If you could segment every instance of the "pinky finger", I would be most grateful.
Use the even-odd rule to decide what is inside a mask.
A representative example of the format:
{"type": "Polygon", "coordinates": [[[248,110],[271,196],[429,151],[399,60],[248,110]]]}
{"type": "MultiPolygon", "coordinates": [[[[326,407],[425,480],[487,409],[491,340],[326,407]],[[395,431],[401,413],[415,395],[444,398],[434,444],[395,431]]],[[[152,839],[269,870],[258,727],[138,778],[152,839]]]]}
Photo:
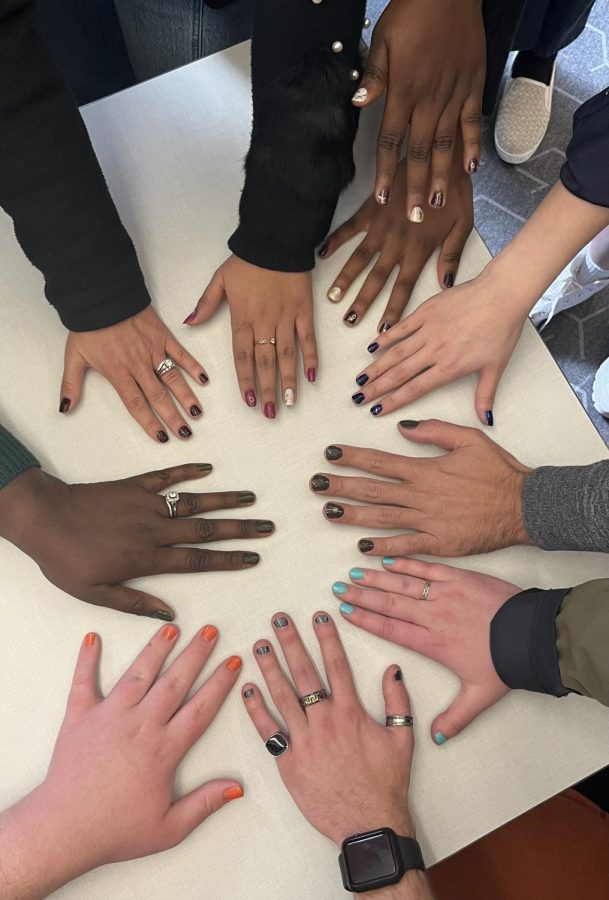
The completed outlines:
{"type": "Polygon", "coordinates": [[[465,170],[470,174],[474,174],[478,171],[480,163],[481,139],[481,91],[477,91],[468,96],[462,108],[460,116],[460,122],[463,141],[463,161],[465,170]]]}
{"type": "MultiPolygon", "coordinates": [[[[281,726],[279,725],[269,711],[263,696],[256,686],[251,683],[247,683],[242,690],[242,696],[246,710],[260,737],[265,744],[272,735],[278,732],[284,733],[281,726]]],[[[288,749],[287,754],[291,751],[288,749]]]]}
{"type": "Polygon", "coordinates": [[[366,230],[365,225],[361,224],[357,215],[346,221],[327,237],[318,250],[318,256],[322,258],[326,258],[330,256],[346,243],[359,233],[366,230]]]}

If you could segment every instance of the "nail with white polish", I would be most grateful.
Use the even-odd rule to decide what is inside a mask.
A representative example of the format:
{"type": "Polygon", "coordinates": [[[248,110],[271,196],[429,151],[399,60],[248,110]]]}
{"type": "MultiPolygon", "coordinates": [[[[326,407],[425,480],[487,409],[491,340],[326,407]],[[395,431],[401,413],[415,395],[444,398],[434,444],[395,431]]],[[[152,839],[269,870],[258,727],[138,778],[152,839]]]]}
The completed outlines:
{"type": "Polygon", "coordinates": [[[368,90],[364,87],[359,87],[354,94],[352,98],[352,103],[361,103],[365,102],[368,98],[368,90]]]}
{"type": "Polygon", "coordinates": [[[409,220],[414,223],[421,223],[424,219],[424,214],[422,209],[419,205],[412,208],[412,209],[409,215],[409,220]]]}
{"type": "Polygon", "coordinates": [[[289,388],[284,391],[284,404],[287,406],[293,406],[295,401],[294,398],[294,391],[289,388]]]}
{"type": "Polygon", "coordinates": [[[389,201],[389,188],[383,188],[377,195],[377,200],[380,205],[387,205],[389,201]]]}
{"type": "Polygon", "coordinates": [[[342,291],[340,287],[334,285],[328,292],[327,296],[330,301],[336,303],[340,301],[342,297],[342,291]]]}

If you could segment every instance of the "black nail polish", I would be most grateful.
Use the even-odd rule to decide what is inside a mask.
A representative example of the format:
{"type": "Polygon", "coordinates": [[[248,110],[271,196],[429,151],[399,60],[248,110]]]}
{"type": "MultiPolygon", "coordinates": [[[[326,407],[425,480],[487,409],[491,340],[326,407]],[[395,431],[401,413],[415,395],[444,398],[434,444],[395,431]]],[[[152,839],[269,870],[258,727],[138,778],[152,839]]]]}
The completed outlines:
{"type": "Polygon", "coordinates": [[[484,413],[487,426],[493,426],[494,423],[493,412],[492,410],[488,410],[484,413]]]}
{"type": "Polygon", "coordinates": [[[398,668],[394,673],[394,680],[399,682],[403,680],[401,669],[398,668]]]}
{"type": "Polygon", "coordinates": [[[325,614],[319,614],[315,616],[314,620],[316,624],[324,624],[328,622],[330,617],[325,614]]]}
{"type": "Polygon", "coordinates": [[[363,539],[358,541],[358,549],[362,552],[367,552],[371,551],[374,547],[374,543],[367,539],[363,539]]]}
{"type": "Polygon", "coordinates": [[[390,193],[389,189],[385,187],[377,195],[377,201],[381,206],[387,205],[389,201],[390,193]]]}
{"type": "Polygon", "coordinates": [[[249,491],[239,493],[237,497],[238,503],[243,504],[247,504],[255,502],[256,497],[254,493],[249,491]]]}
{"type": "Polygon", "coordinates": [[[287,627],[289,623],[287,618],[285,617],[278,617],[273,621],[274,626],[278,628],[282,628],[287,627]]]}
{"type": "Polygon", "coordinates": [[[370,376],[366,375],[368,374],[362,373],[355,379],[357,384],[361,386],[365,385],[368,381],[370,376]]]}
{"type": "Polygon", "coordinates": [[[196,467],[199,471],[207,472],[212,471],[213,467],[212,464],[207,463],[203,463],[201,464],[197,464],[196,467]]]}
{"type": "Polygon", "coordinates": [[[267,520],[258,520],[255,525],[255,529],[258,533],[262,533],[267,534],[272,533],[274,529],[274,522],[267,520]]]}
{"type": "Polygon", "coordinates": [[[473,158],[469,163],[467,168],[468,168],[468,173],[473,174],[477,172],[479,168],[479,161],[475,158],[473,158]]]}
{"type": "Polygon", "coordinates": [[[328,460],[333,461],[340,459],[343,455],[342,449],[334,445],[329,445],[325,450],[325,455],[328,460]]]}
{"type": "Polygon", "coordinates": [[[257,648],[256,649],[256,654],[261,656],[270,653],[270,647],[267,645],[263,645],[257,648]]]}
{"type": "Polygon", "coordinates": [[[323,259],[326,255],[328,251],[328,245],[325,241],[319,248],[318,251],[318,256],[323,259]]]}
{"type": "Polygon", "coordinates": [[[249,565],[256,565],[260,560],[259,554],[251,552],[245,552],[243,555],[243,562],[249,565]]]}
{"type": "Polygon", "coordinates": [[[344,316],[343,320],[346,324],[350,324],[350,325],[354,324],[357,320],[358,316],[357,312],[351,311],[344,316]]]}
{"type": "Polygon", "coordinates": [[[192,405],[190,408],[190,414],[194,417],[196,417],[200,415],[202,411],[200,407],[197,405],[192,405]]]}
{"type": "Polygon", "coordinates": [[[403,420],[399,422],[400,427],[407,429],[413,429],[417,427],[420,423],[420,422],[416,420],[403,420]]]}
{"type": "Polygon", "coordinates": [[[60,413],[65,413],[69,410],[71,402],[70,399],[66,398],[62,398],[60,403],[59,410],[60,413]]]}
{"type": "Polygon", "coordinates": [[[328,503],[324,508],[324,512],[327,518],[334,519],[341,518],[344,514],[344,509],[341,505],[328,503]]]}
{"type": "Polygon", "coordinates": [[[377,350],[379,346],[377,342],[376,341],[367,346],[367,350],[369,353],[373,353],[377,350]]]}
{"type": "Polygon", "coordinates": [[[383,408],[384,407],[380,404],[376,404],[376,405],[372,407],[370,411],[373,416],[377,416],[382,412],[383,408]]]}
{"type": "Polygon", "coordinates": [[[247,699],[252,697],[255,694],[254,689],[250,688],[243,690],[243,697],[247,699]]]}
{"type": "Polygon", "coordinates": [[[454,273],[450,272],[445,274],[443,281],[445,288],[453,288],[455,281],[455,277],[454,273]]]}
{"type": "Polygon", "coordinates": [[[381,325],[379,329],[379,333],[382,334],[386,333],[392,327],[391,323],[386,322],[381,325]]]}
{"type": "Polygon", "coordinates": [[[200,373],[199,378],[200,382],[203,384],[207,384],[209,380],[208,376],[204,373],[200,373]]]}
{"type": "Polygon", "coordinates": [[[191,436],[192,435],[192,431],[191,430],[188,426],[184,425],[184,426],[180,427],[178,431],[178,434],[182,437],[187,438],[191,436]]]}
{"type": "Polygon", "coordinates": [[[353,402],[357,405],[359,405],[364,401],[365,397],[363,393],[362,392],[358,392],[354,394],[353,394],[351,398],[353,402]]]}
{"type": "Polygon", "coordinates": [[[166,432],[162,430],[159,430],[156,435],[159,442],[164,443],[168,442],[169,438],[166,432]]]}
{"type": "Polygon", "coordinates": [[[431,199],[430,205],[437,208],[442,208],[444,205],[444,196],[443,191],[435,191],[431,199]]]}
{"type": "Polygon", "coordinates": [[[168,622],[173,621],[174,615],[168,611],[162,610],[157,610],[150,614],[150,617],[168,622]]]}
{"type": "Polygon", "coordinates": [[[326,476],[322,475],[316,475],[311,478],[310,483],[312,490],[316,492],[320,492],[328,490],[330,484],[329,480],[326,476]]]}

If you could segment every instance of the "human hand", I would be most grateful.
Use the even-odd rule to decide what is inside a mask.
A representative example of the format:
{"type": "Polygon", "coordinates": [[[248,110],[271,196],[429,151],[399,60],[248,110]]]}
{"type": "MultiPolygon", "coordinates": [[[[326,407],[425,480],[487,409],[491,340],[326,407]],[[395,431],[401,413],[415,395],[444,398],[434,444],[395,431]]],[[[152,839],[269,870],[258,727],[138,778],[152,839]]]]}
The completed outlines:
{"type": "Polygon", "coordinates": [[[400,435],[419,444],[433,444],[449,451],[442,456],[419,458],[342,445],[333,445],[325,449],[325,458],[340,467],[361,469],[373,478],[342,476],[319,472],[310,479],[310,487],[315,492],[367,503],[366,507],[340,504],[333,500],[324,505],[324,515],[330,522],[384,529],[408,529],[417,532],[384,538],[366,537],[358,541],[359,550],[373,556],[421,554],[437,556],[466,556],[531,542],[523,521],[522,497],[526,478],[531,471],[480,431],[435,420],[420,422],[408,420],[399,424],[400,435]]]}
{"type": "Polygon", "coordinates": [[[185,518],[219,509],[241,508],[252,504],[256,498],[251,491],[208,493],[181,493],[177,506],[177,518],[171,520],[166,499],[158,493],[180,482],[207,476],[212,468],[209,463],[179,466],[111,482],[69,485],[35,468],[28,469],[0,491],[0,533],[34,559],[47,579],[67,593],[86,602],[140,615],[167,620],[173,619],[173,612],[166,604],[148,593],[125,586],[124,581],[147,575],[245,569],[257,565],[260,556],[250,551],[225,552],[175,545],[209,543],[221,540],[242,539],[252,540],[267,536],[274,531],[274,523],[263,520],[185,518]]]}
{"type": "MultiPolygon", "coordinates": [[[[313,618],[313,626],[321,649],[330,697],[302,710],[297,697],[323,689],[323,684],[291,618],[281,611],[273,617],[273,627],[294,682],[294,686],[284,674],[270,642],[261,639],[254,644],[254,654],[270,694],[289,731],[289,749],[276,759],[280,774],[294,801],[311,825],[338,845],[348,836],[379,827],[390,827],[402,836],[412,836],[414,832],[407,805],[414,736],[411,727],[386,727],[373,720],[360,704],[347,659],[334,624],[326,612],[317,612],[313,618]]],[[[263,742],[282,730],[267,706],[262,693],[254,684],[247,683],[242,690],[245,706],[263,742]]],[[[392,665],[385,671],[382,682],[386,714],[410,714],[410,703],[398,666],[392,665]]]]}
{"type": "Polygon", "coordinates": [[[209,379],[202,366],[172,335],[152,307],[148,306],[139,313],[112,326],[89,332],[70,332],[67,339],[59,411],[63,413],[72,412],[80,402],[86,370],[90,368],[97,371],[112,384],[128,411],[153,440],[164,444],[169,439],[162,422],[180,438],[189,438],[193,432],[172,400],[171,393],[192,419],[198,417],[202,411],[198,400],[178,369],[183,368],[194,380],[206,385],[209,379]],[[157,376],[156,369],[167,357],[175,363],[175,367],[162,376],[157,376]]]}
{"type": "Polygon", "coordinates": [[[278,365],[283,402],[287,406],[293,406],[297,399],[296,343],[298,339],[302,352],[304,374],[309,382],[315,382],[318,368],[318,358],[313,316],[311,272],[289,273],[263,269],[232,255],[215,273],[193,312],[186,319],[184,324],[197,325],[210,319],[226,296],[230,307],[234,362],[240,391],[246,404],[251,408],[257,405],[256,378],[260,389],[263,414],[270,419],[276,418],[276,369],[278,365]]]}
{"type": "Polygon", "coordinates": [[[0,855],[0,894],[7,900],[44,897],[63,884],[100,865],[146,856],[176,846],[195,828],[225,804],[244,795],[242,786],[233,779],[215,779],[175,800],[175,778],[178,765],[211,724],[235,682],[243,661],[236,655],[224,660],[189,700],[185,698],[216,646],[217,630],[209,624],[197,634],[161,677],[159,672],[176,644],[178,628],[167,624],[147,644],[105,699],[100,696],[97,684],[101,645],[98,635],[88,633],[81,647],[64,718],[45,781],[22,801],[0,817],[3,840],[0,855]]]}
{"type": "Polygon", "coordinates": [[[349,572],[354,585],[336,581],[332,590],[341,602],[340,610],[346,620],[367,631],[438,662],[452,670],[461,680],[460,692],[447,709],[432,721],[431,730],[432,739],[439,745],[460,733],[475,717],[502,698],[509,690],[496,673],[490,650],[490,626],[493,618],[506,601],[521,591],[518,586],[487,575],[439,564],[430,564],[410,559],[389,559],[382,560],[387,572],[355,568],[349,572]],[[423,600],[426,582],[430,583],[427,599],[423,600]]]}
{"type": "Polygon", "coordinates": [[[353,101],[359,108],[375,102],[387,87],[385,107],[377,144],[377,163],[374,193],[378,203],[386,203],[392,191],[407,127],[410,122],[406,175],[407,180],[406,215],[413,222],[422,222],[428,205],[439,205],[439,198],[447,199],[452,191],[451,166],[457,133],[460,128],[463,140],[462,164],[465,171],[473,173],[478,169],[480,154],[480,124],[486,60],[484,27],[480,0],[438,0],[432,8],[416,0],[391,0],[374,29],[367,66],[353,101]]]}
{"type": "Polygon", "coordinates": [[[453,163],[452,187],[447,200],[420,224],[414,224],[403,216],[406,191],[405,161],[400,166],[391,200],[387,206],[379,206],[374,197],[370,197],[355,215],[342,225],[324,242],[318,254],[323,258],[327,258],[360,231],[367,231],[366,235],[333,282],[327,294],[329,301],[339,302],[355,280],[375,256],[379,255],[360,290],[343,317],[343,322],[351,327],[361,320],[397,267],[398,274],[386,307],[378,322],[377,330],[383,333],[399,321],[424,266],[437,248],[441,247],[437,265],[438,281],[441,287],[451,288],[454,284],[462,252],[473,225],[473,205],[471,180],[458,163],[453,163]]]}

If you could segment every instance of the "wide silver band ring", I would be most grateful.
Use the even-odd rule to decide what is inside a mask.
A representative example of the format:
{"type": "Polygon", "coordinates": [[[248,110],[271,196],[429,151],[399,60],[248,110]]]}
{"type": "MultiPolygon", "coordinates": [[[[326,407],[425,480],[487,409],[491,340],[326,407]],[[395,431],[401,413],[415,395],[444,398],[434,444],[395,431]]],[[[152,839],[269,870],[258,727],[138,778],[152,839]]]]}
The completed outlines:
{"type": "Polygon", "coordinates": [[[386,716],[386,721],[385,723],[386,727],[396,727],[400,726],[405,727],[413,727],[413,716],[408,715],[395,714],[397,715],[390,715],[386,716]]]}
{"type": "Polygon", "coordinates": [[[299,702],[302,708],[305,709],[320,702],[329,698],[328,692],[324,688],[304,695],[299,697],[299,702]]]}
{"type": "Polygon", "coordinates": [[[155,372],[158,377],[165,375],[173,369],[175,368],[175,362],[171,358],[167,357],[156,367],[155,372]]]}
{"type": "Polygon", "coordinates": [[[169,512],[169,517],[173,519],[177,517],[178,513],[177,510],[177,506],[180,499],[180,495],[177,491],[171,490],[173,491],[168,491],[165,495],[165,499],[169,512]]]}
{"type": "Polygon", "coordinates": [[[289,748],[290,743],[288,736],[281,732],[276,732],[270,736],[265,743],[266,748],[272,756],[276,758],[282,756],[289,748]]]}
{"type": "Polygon", "coordinates": [[[423,602],[424,601],[428,600],[431,586],[431,584],[429,581],[425,581],[423,589],[422,598],[423,602]]]}
{"type": "Polygon", "coordinates": [[[276,344],[276,340],[275,336],[270,338],[266,338],[257,340],[254,341],[255,344],[261,345],[265,345],[269,344],[274,345],[276,344]]]}

